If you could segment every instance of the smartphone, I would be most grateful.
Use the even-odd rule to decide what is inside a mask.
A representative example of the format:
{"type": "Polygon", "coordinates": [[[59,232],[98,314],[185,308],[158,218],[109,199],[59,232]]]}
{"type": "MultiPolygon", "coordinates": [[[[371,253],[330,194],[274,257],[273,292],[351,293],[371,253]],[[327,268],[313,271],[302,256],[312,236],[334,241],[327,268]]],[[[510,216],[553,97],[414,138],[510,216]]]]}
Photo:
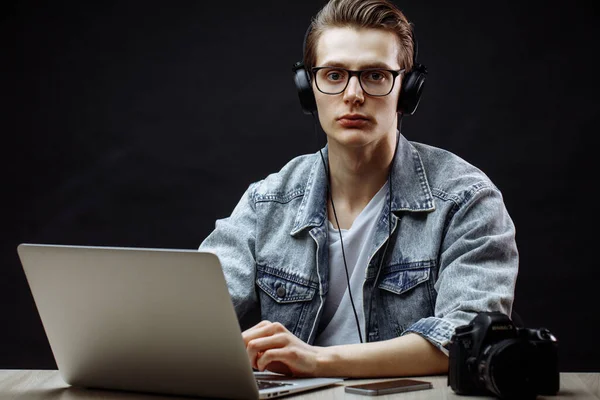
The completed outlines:
{"type": "Polygon", "coordinates": [[[372,396],[420,390],[429,389],[433,387],[430,382],[411,379],[398,379],[396,380],[370,383],[345,386],[345,392],[372,396]]]}

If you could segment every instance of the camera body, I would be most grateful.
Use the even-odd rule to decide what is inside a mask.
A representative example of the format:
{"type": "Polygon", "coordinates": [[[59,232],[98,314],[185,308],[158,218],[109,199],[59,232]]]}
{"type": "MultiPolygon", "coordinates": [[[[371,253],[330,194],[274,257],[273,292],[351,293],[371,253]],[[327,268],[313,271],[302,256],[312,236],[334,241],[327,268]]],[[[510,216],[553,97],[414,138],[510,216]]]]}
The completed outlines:
{"type": "Polygon", "coordinates": [[[492,394],[500,398],[534,398],[538,395],[556,395],[559,389],[558,348],[557,339],[546,328],[534,329],[516,327],[508,316],[499,312],[480,312],[469,324],[457,327],[449,345],[449,361],[448,384],[456,394],[467,395],[487,395],[492,394]]]}

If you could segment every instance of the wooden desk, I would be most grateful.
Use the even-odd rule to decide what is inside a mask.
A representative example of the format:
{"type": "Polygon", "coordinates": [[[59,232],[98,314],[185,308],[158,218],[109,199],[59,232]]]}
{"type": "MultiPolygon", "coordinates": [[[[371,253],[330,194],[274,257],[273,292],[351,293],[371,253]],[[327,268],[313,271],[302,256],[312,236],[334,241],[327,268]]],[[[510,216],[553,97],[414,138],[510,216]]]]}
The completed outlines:
{"type": "MultiPolygon", "coordinates": [[[[98,390],[90,390],[71,387],[63,382],[58,372],[54,370],[0,370],[0,400],[80,400],[86,399],[99,400],[156,400],[175,399],[180,400],[185,398],[172,396],[149,395],[123,392],[98,390]]],[[[561,373],[561,389],[558,396],[540,397],[538,399],[600,400],[600,373],[561,373]]],[[[463,399],[472,400],[492,397],[457,396],[447,384],[447,376],[419,377],[433,383],[434,389],[428,390],[381,396],[377,396],[378,400],[452,399],[463,399]]],[[[376,380],[368,380],[349,380],[340,385],[286,397],[284,399],[307,400],[343,399],[354,400],[365,400],[370,397],[344,393],[343,385],[371,382],[376,380]]]]}

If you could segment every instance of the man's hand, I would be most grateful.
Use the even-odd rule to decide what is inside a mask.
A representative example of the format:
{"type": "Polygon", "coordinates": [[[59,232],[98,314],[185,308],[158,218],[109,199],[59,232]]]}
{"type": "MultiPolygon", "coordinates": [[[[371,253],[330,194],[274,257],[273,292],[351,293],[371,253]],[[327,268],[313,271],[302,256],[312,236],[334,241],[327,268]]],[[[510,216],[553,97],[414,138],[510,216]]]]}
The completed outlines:
{"type": "Polygon", "coordinates": [[[318,376],[319,357],[324,354],[324,348],[308,345],[290,332],[281,324],[277,322],[263,321],[243,332],[242,335],[251,364],[255,368],[261,371],[268,370],[273,372],[296,376],[318,376]]]}
{"type": "Polygon", "coordinates": [[[390,340],[360,344],[353,344],[325,347],[311,346],[296,337],[281,324],[276,322],[263,321],[243,332],[242,335],[251,364],[255,368],[261,371],[268,370],[273,372],[296,376],[336,376],[366,378],[367,377],[410,376],[431,375],[448,373],[448,357],[427,340],[414,332],[390,340]]]}

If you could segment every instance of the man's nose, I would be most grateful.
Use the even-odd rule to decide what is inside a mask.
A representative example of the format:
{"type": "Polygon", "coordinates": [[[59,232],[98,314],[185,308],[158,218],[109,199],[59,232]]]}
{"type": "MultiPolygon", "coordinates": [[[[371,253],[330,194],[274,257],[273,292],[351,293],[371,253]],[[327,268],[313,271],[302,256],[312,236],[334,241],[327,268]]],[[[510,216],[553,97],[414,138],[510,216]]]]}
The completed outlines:
{"type": "Polygon", "coordinates": [[[364,101],[364,92],[360,84],[358,76],[351,76],[347,86],[344,92],[344,100],[353,102],[364,101]]]}

